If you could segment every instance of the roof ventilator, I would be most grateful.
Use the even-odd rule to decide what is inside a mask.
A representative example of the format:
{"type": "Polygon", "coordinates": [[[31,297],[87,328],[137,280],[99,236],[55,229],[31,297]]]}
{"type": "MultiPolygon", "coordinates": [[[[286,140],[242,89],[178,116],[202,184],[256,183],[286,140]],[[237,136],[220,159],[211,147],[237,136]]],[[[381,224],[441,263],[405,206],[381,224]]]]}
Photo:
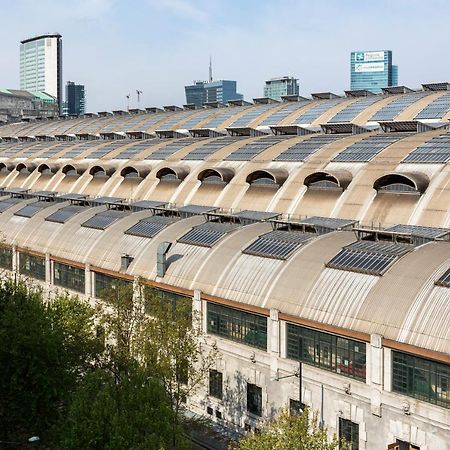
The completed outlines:
{"type": "Polygon", "coordinates": [[[133,257],[127,254],[123,254],[122,256],[121,254],[121,265],[120,270],[122,271],[126,271],[134,259],[133,257]]]}
{"type": "Polygon", "coordinates": [[[172,245],[172,243],[168,242],[162,242],[158,245],[157,254],[157,275],[160,277],[164,277],[168,267],[167,258],[167,253],[170,249],[172,245]]]}

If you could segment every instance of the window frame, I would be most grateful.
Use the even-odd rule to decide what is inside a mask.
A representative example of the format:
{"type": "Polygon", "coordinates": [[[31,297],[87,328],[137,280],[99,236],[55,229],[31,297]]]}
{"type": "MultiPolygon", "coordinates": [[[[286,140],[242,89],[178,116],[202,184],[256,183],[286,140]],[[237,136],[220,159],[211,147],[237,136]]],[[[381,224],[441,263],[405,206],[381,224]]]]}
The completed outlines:
{"type": "Polygon", "coordinates": [[[262,387],[252,383],[247,382],[246,389],[246,395],[247,399],[246,406],[246,412],[254,416],[262,417],[263,408],[262,407],[262,387]]]}

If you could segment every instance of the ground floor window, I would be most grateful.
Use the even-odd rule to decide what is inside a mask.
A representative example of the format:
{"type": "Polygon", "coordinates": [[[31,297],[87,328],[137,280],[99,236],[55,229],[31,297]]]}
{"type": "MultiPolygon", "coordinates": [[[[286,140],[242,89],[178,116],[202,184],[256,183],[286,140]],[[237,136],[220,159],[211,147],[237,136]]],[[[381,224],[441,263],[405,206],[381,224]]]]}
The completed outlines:
{"type": "Polygon", "coordinates": [[[247,410],[248,412],[257,416],[262,416],[262,388],[254,384],[247,383],[247,410]]]}
{"type": "Polygon", "coordinates": [[[63,287],[83,293],[85,292],[85,269],[78,267],[56,262],[54,261],[53,266],[54,284],[63,287]]]}
{"type": "Polygon", "coordinates": [[[0,267],[5,269],[12,270],[12,249],[11,249],[7,247],[0,247],[0,267]]]}
{"type": "Polygon", "coordinates": [[[24,275],[30,276],[30,277],[45,281],[46,277],[46,269],[45,258],[24,253],[19,253],[19,272],[24,275]]]}
{"type": "Polygon", "coordinates": [[[348,445],[345,450],[359,450],[359,424],[353,422],[347,419],[339,418],[339,439],[344,439],[348,445]]]}
{"type": "Polygon", "coordinates": [[[211,396],[221,400],[223,395],[223,374],[220,372],[216,370],[210,370],[209,375],[209,393],[211,396]]]}

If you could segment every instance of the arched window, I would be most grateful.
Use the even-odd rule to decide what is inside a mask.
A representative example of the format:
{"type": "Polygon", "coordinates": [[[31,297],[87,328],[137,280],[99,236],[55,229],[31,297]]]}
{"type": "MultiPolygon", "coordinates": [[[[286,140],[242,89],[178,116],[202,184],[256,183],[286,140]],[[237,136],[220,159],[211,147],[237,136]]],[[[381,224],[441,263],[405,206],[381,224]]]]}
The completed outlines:
{"type": "Polygon", "coordinates": [[[373,187],[378,193],[410,194],[422,194],[426,189],[428,185],[428,178],[422,174],[405,174],[391,173],[383,176],[376,180],[373,187]]]}

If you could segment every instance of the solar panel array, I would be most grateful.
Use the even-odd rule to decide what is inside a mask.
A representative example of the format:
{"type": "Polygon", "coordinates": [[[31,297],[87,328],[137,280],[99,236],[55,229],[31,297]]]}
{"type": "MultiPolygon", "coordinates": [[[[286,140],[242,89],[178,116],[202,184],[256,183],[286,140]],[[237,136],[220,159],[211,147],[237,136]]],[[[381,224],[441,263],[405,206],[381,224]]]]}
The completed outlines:
{"type": "Polygon", "coordinates": [[[147,116],[148,115],[140,114],[136,114],[136,116],[131,120],[126,123],[127,124],[122,125],[119,131],[126,131],[133,127],[137,124],[144,121],[147,116]]]}
{"type": "Polygon", "coordinates": [[[226,136],[210,141],[206,142],[205,144],[193,150],[186,155],[183,159],[188,160],[204,160],[213,154],[217,151],[227,146],[244,139],[243,137],[226,136]]]}
{"type": "Polygon", "coordinates": [[[49,158],[53,157],[58,153],[62,151],[62,150],[75,145],[79,145],[81,143],[79,142],[68,141],[66,142],[60,143],[57,145],[53,146],[46,151],[40,155],[40,157],[45,158],[49,158]]]}
{"type": "Polygon", "coordinates": [[[217,242],[229,233],[236,229],[237,225],[229,223],[207,222],[193,228],[181,237],[177,242],[193,245],[208,247],[212,247],[217,242]]]}
{"type": "Polygon", "coordinates": [[[113,210],[111,209],[97,214],[81,224],[82,227],[92,228],[102,230],[104,230],[117,221],[122,218],[128,215],[130,213],[127,211],[113,210]]]}
{"type": "Polygon", "coordinates": [[[427,238],[432,239],[445,235],[450,233],[450,229],[444,228],[431,227],[412,225],[397,224],[386,229],[398,233],[405,233],[410,234],[414,236],[427,238]]]}
{"type": "Polygon", "coordinates": [[[392,101],[388,104],[383,107],[373,115],[370,119],[370,121],[388,121],[393,120],[403,111],[415,102],[429,94],[426,92],[421,91],[407,94],[403,94],[392,101]]]}
{"type": "Polygon", "coordinates": [[[232,106],[225,108],[221,109],[219,113],[209,121],[205,124],[202,126],[205,128],[216,128],[229,118],[243,110],[249,108],[249,106],[241,107],[237,107],[232,106]]]}
{"type": "Polygon", "coordinates": [[[151,238],[161,231],[163,229],[169,225],[179,220],[177,217],[170,216],[170,217],[155,215],[148,217],[143,219],[125,231],[125,234],[141,237],[151,238]]]}
{"type": "Polygon", "coordinates": [[[103,157],[120,147],[124,146],[131,142],[128,140],[124,140],[120,139],[109,143],[94,151],[90,153],[85,157],[95,159],[103,157]]]}
{"type": "Polygon", "coordinates": [[[64,158],[72,158],[78,156],[85,151],[92,148],[93,147],[99,145],[99,142],[94,141],[90,141],[71,149],[67,152],[60,157],[64,158]]]}
{"type": "Polygon", "coordinates": [[[205,120],[212,115],[218,111],[214,109],[208,109],[210,110],[205,110],[189,119],[185,124],[179,125],[184,129],[190,129],[195,128],[196,125],[205,120]]]}
{"type": "Polygon", "coordinates": [[[450,267],[439,279],[436,283],[437,284],[446,287],[450,287],[450,267]]]}
{"type": "Polygon", "coordinates": [[[278,161],[294,161],[298,162],[303,161],[323,147],[343,137],[340,135],[325,135],[321,134],[319,135],[313,135],[309,138],[293,145],[284,151],[273,160],[278,161]]]}
{"type": "Polygon", "coordinates": [[[54,202],[44,201],[38,201],[27,205],[14,213],[14,215],[30,218],[34,216],[34,215],[42,210],[55,204],[54,202]]]}
{"type": "Polygon", "coordinates": [[[261,126],[277,125],[289,115],[298,109],[310,103],[310,101],[302,101],[298,102],[290,102],[285,106],[279,110],[275,111],[260,123],[261,126]]]}
{"type": "Polygon", "coordinates": [[[357,222],[356,220],[322,217],[318,216],[314,216],[308,218],[301,221],[301,223],[317,227],[318,228],[330,230],[336,230],[348,227],[355,224],[357,222]]]}
{"type": "Polygon", "coordinates": [[[411,250],[410,246],[400,244],[369,241],[357,241],[344,248],[334,257],[328,262],[327,266],[332,268],[381,276],[399,257],[411,250]]]}
{"type": "Polygon", "coordinates": [[[279,143],[289,138],[289,136],[281,135],[272,135],[263,137],[250,142],[246,144],[240,148],[231,153],[225,160],[245,161],[249,161],[268,148],[279,143]]]}
{"type": "Polygon", "coordinates": [[[261,105],[255,106],[251,108],[245,113],[240,117],[236,119],[233,123],[231,123],[230,127],[246,127],[261,114],[266,111],[274,107],[274,104],[265,104],[261,105]]]}
{"type": "Polygon", "coordinates": [[[161,142],[161,140],[156,138],[151,138],[153,139],[139,140],[138,142],[124,150],[115,156],[115,159],[130,159],[134,157],[138,154],[147,149],[161,142]]]}
{"type": "Polygon", "coordinates": [[[137,127],[133,128],[134,131],[145,131],[151,126],[162,120],[166,117],[168,113],[156,113],[151,115],[150,116],[150,117],[142,123],[137,126],[137,127]]]}
{"type": "Polygon", "coordinates": [[[368,136],[359,141],[352,144],[337,155],[331,160],[334,162],[368,162],[383,150],[399,140],[410,135],[409,133],[386,133],[384,134],[376,134],[368,136]]]}
{"type": "Polygon", "coordinates": [[[280,215],[279,213],[271,212],[259,211],[247,210],[243,210],[233,215],[233,217],[237,218],[243,223],[248,223],[260,221],[267,220],[274,218],[280,215]]]}
{"type": "Polygon", "coordinates": [[[437,136],[426,142],[420,145],[410,153],[403,159],[402,163],[447,163],[450,159],[450,134],[446,134],[437,136]]]}
{"type": "Polygon", "coordinates": [[[178,151],[194,143],[201,142],[202,138],[182,138],[174,140],[170,139],[170,141],[166,146],[161,147],[151,154],[144,159],[151,160],[163,160],[169,157],[178,151]]]}
{"type": "Polygon", "coordinates": [[[37,143],[27,148],[27,150],[23,151],[20,155],[20,157],[31,157],[33,156],[37,153],[41,151],[50,145],[51,147],[53,143],[46,143],[37,143]]]}
{"type": "Polygon", "coordinates": [[[264,257],[285,260],[304,243],[315,236],[311,234],[307,234],[297,231],[291,231],[275,230],[258,237],[259,238],[243,250],[243,253],[264,257]]]}
{"type": "Polygon", "coordinates": [[[10,207],[23,201],[23,199],[22,198],[12,197],[4,200],[0,201],[0,213],[4,212],[5,211],[10,208],[10,207]]]}
{"type": "Polygon", "coordinates": [[[375,95],[373,96],[369,96],[362,99],[356,101],[347,106],[342,110],[340,111],[329,120],[328,123],[336,123],[349,122],[359,115],[364,109],[375,103],[381,99],[375,95]]]}
{"type": "Polygon", "coordinates": [[[6,157],[10,157],[15,155],[30,146],[34,146],[35,145],[34,141],[33,143],[17,143],[9,144],[9,146],[2,152],[2,156],[6,157]]]}
{"type": "Polygon", "coordinates": [[[165,121],[161,124],[160,123],[159,127],[161,130],[169,130],[176,124],[187,117],[195,112],[196,111],[189,110],[185,111],[184,111],[173,114],[165,121]]]}
{"type": "Polygon", "coordinates": [[[433,101],[428,105],[420,112],[416,115],[415,119],[434,119],[441,118],[449,112],[450,108],[450,92],[438,98],[433,101]]]}
{"type": "Polygon", "coordinates": [[[317,105],[309,109],[301,114],[293,120],[293,124],[307,124],[311,123],[318,118],[327,111],[338,104],[344,100],[340,98],[335,99],[319,101],[317,105]]]}
{"type": "Polygon", "coordinates": [[[65,207],[64,207],[53,213],[45,218],[46,221],[54,222],[63,224],[76,215],[87,208],[85,206],[77,205],[70,205],[65,207]]]}

